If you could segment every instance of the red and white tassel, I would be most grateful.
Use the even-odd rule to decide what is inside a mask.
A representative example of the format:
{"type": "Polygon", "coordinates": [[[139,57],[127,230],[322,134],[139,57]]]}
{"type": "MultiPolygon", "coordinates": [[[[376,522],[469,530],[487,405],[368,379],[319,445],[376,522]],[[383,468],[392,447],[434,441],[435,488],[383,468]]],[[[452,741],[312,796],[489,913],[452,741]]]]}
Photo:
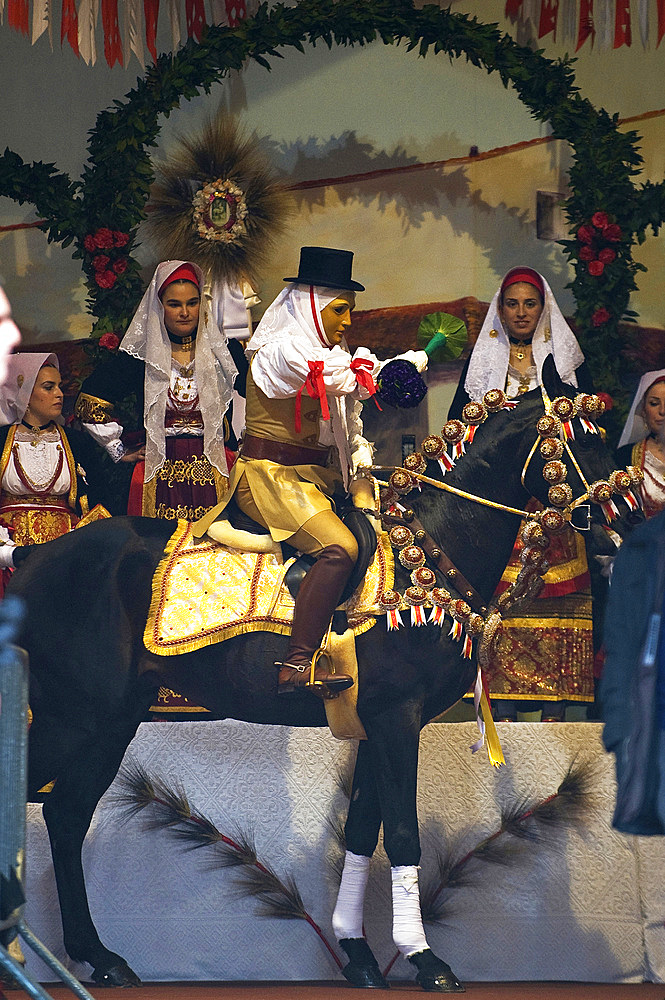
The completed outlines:
{"type": "Polygon", "coordinates": [[[565,420],[561,422],[562,430],[564,435],[567,440],[574,440],[575,436],[574,433],[574,429],[571,421],[565,420]]]}
{"type": "Polygon", "coordinates": [[[463,628],[462,623],[456,620],[453,620],[452,626],[448,636],[452,637],[455,641],[459,641],[463,632],[463,628]]]}
{"type": "Polygon", "coordinates": [[[623,498],[632,511],[640,509],[639,503],[632,491],[629,491],[625,494],[623,494],[623,498]]]}
{"type": "Polygon", "coordinates": [[[465,453],[464,441],[463,440],[454,444],[453,448],[453,452],[456,459],[461,458],[465,453]]]}
{"type": "Polygon", "coordinates": [[[593,422],[584,417],[580,417],[581,424],[585,431],[586,432],[594,434],[598,433],[596,426],[593,422]]]}
{"type": "Polygon", "coordinates": [[[426,625],[427,623],[425,616],[425,608],[421,605],[411,605],[411,625],[415,627],[426,625]]]}
{"type": "Polygon", "coordinates": [[[472,640],[470,636],[466,635],[464,641],[462,653],[463,658],[471,659],[472,655],[472,651],[473,645],[472,640]]]}
{"type": "Polygon", "coordinates": [[[445,609],[434,604],[428,621],[429,625],[433,623],[442,627],[445,619],[445,609]]]}
{"type": "Polygon", "coordinates": [[[441,469],[444,476],[445,476],[446,472],[451,471],[455,467],[455,463],[453,459],[449,456],[447,452],[443,452],[445,453],[438,459],[438,463],[441,469]]]}
{"type": "Polygon", "coordinates": [[[610,500],[601,504],[607,522],[610,523],[619,516],[619,512],[616,506],[612,500],[610,500]]]}
{"type": "Polygon", "coordinates": [[[464,438],[464,441],[469,443],[469,444],[473,443],[474,438],[477,428],[478,424],[471,424],[467,426],[464,438]]]}
{"type": "Polygon", "coordinates": [[[387,631],[396,630],[403,626],[403,621],[401,617],[399,609],[390,609],[386,611],[387,631]]]}

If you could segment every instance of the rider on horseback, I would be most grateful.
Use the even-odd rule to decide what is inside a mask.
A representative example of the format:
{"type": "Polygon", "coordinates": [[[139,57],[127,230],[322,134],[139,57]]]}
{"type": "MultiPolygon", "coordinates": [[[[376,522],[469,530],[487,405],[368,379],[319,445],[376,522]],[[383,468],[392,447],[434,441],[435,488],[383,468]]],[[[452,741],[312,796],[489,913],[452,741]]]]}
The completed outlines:
{"type": "MultiPolygon", "coordinates": [[[[372,447],[362,435],[361,402],[374,392],[374,378],[383,364],[365,348],[358,348],[352,358],[344,337],[355,303],[355,293],[365,287],[351,278],[353,252],[319,247],[302,247],[298,276],[283,279],[289,283],[267,310],[247,346],[250,368],[247,379],[246,429],[238,459],[231,472],[228,492],[223,501],[196,524],[193,532],[200,537],[223,512],[232,496],[240,510],[269,530],[274,542],[284,541],[300,551],[317,557],[298,591],[289,646],[284,662],[279,662],[278,694],[287,694],[310,686],[311,665],[358,556],[357,539],[334,512],[333,496],[348,490],[357,506],[373,505],[372,487],[359,470],[372,464],[372,447]]],[[[351,686],[354,680],[346,674],[330,673],[318,662],[314,672],[314,687],[332,695],[351,686]]],[[[423,352],[408,352],[408,357],[423,371],[428,356],[423,352]]]]}

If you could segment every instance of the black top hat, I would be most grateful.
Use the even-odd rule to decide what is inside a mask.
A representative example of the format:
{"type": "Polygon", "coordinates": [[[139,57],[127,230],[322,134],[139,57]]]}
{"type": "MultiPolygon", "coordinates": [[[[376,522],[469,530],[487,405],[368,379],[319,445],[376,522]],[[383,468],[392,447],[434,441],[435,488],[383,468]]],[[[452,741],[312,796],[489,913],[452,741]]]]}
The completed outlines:
{"type": "Polygon", "coordinates": [[[356,291],[365,291],[364,285],[351,279],[353,252],[344,250],[321,247],[302,247],[300,252],[299,271],[297,277],[289,277],[282,279],[287,282],[356,291]]]}

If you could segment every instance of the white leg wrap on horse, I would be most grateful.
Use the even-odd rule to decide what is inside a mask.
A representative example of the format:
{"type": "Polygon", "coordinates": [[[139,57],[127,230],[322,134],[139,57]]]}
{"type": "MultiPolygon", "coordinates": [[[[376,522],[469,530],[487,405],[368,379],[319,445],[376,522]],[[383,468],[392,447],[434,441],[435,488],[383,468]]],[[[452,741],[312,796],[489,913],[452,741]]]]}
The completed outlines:
{"type": "Polygon", "coordinates": [[[335,909],[332,918],[332,925],[337,940],[363,937],[363,910],[366,886],[368,878],[370,859],[365,856],[358,856],[347,850],[335,909]]]}
{"type": "Polygon", "coordinates": [[[406,957],[425,950],[428,946],[423,927],[420,907],[418,873],[418,866],[399,866],[391,868],[393,909],[393,939],[400,952],[406,957]]]}

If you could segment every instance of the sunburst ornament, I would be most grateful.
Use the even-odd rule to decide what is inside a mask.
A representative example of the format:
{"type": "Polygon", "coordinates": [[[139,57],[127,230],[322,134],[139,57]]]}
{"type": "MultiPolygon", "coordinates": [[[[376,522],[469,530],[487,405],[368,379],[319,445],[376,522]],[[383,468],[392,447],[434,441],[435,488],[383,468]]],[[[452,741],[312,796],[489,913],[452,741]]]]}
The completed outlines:
{"type": "Polygon", "coordinates": [[[192,201],[193,207],[193,219],[192,224],[202,238],[219,242],[230,243],[237,241],[245,234],[244,220],[249,212],[241,189],[231,181],[220,179],[207,184],[197,191],[192,201]]]}
{"type": "Polygon", "coordinates": [[[286,226],[290,212],[290,198],[278,183],[255,137],[248,137],[234,118],[221,111],[213,118],[207,121],[199,134],[181,137],[166,161],[156,165],[156,179],[152,188],[146,225],[160,259],[190,260],[198,264],[213,282],[238,282],[245,278],[254,284],[258,280],[286,226]]]}

